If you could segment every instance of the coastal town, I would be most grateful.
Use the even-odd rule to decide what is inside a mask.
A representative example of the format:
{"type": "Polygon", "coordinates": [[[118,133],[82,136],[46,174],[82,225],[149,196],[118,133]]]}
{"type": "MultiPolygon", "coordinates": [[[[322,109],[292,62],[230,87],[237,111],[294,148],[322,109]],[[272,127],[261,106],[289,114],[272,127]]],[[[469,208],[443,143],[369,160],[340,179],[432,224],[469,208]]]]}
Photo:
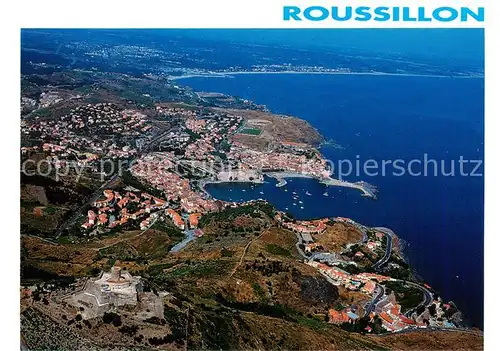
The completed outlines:
{"type": "MultiPolygon", "coordinates": [[[[205,189],[206,184],[238,182],[260,183],[266,174],[281,181],[275,186],[284,186],[286,177],[311,177],[320,180],[332,180],[326,161],[312,145],[285,140],[273,140],[266,149],[252,147],[252,138],[258,138],[264,131],[258,128],[266,125],[265,121],[248,120],[234,113],[158,105],[154,110],[170,123],[170,128],[153,150],[145,153],[139,152],[145,140],[153,140],[159,132],[142,112],[131,110],[121,110],[111,104],[98,104],[77,107],[68,114],[53,120],[35,118],[33,122],[23,122],[22,132],[33,146],[21,148],[24,158],[40,151],[58,167],[64,167],[66,162],[76,161],[81,165],[95,168],[99,159],[129,159],[129,168],[124,170],[144,188],[139,189],[127,184],[117,189],[110,188],[98,189],[95,201],[89,204],[79,225],[83,237],[91,238],[115,230],[138,229],[145,231],[158,221],[169,221],[188,238],[182,247],[204,234],[198,225],[204,215],[240,206],[246,203],[220,201],[213,198],[205,189]],[[196,231],[196,235],[190,235],[191,231],[196,231]]],[[[329,309],[329,322],[338,325],[359,323],[362,318],[367,319],[365,331],[370,333],[378,322],[386,332],[395,332],[413,328],[438,327],[449,328],[455,325],[443,317],[450,306],[433,297],[427,288],[421,287],[423,301],[404,311],[387,283],[405,284],[407,282],[376,272],[383,265],[398,265],[383,257],[391,254],[391,245],[387,245],[387,234],[370,230],[346,218],[299,221],[287,219],[287,214],[278,212],[276,219],[282,227],[297,234],[299,239],[297,244],[305,263],[314,268],[332,284],[366,295],[364,300],[340,310],[329,309]],[[315,239],[327,230],[332,221],[347,223],[365,232],[365,239],[358,245],[354,253],[348,244],[342,252],[329,252],[315,239]],[[379,259],[375,264],[366,264],[379,259]]]]}
{"type": "MultiPolygon", "coordinates": [[[[313,177],[319,180],[332,180],[326,161],[313,146],[284,139],[274,140],[264,149],[252,147],[252,142],[263,134],[266,121],[246,119],[236,113],[158,104],[154,111],[171,124],[169,130],[163,133],[141,112],[128,109],[121,110],[113,104],[99,103],[74,108],[67,114],[55,119],[36,118],[32,121],[23,121],[21,132],[31,144],[21,148],[22,157],[28,158],[34,153],[42,153],[58,169],[72,162],[96,171],[99,161],[107,159],[123,159],[131,161],[127,170],[131,177],[145,186],[142,190],[127,184],[118,189],[106,188],[97,190],[96,199],[88,205],[79,225],[83,237],[91,238],[115,230],[137,229],[145,231],[158,221],[169,221],[188,237],[190,232],[196,230],[186,243],[203,235],[198,223],[204,215],[245,204],[214,199],[205,189],[206,184],[224,182],[262,182],[265,175],[281,180],[276,186],[283,186],[287,176],[313,177]],[[152,151],[140,152],[146,141],[155,139],[158,134],[163,136],[152,151]]],[[[434,298],[427,288],[423,287],[422,301],[412,308],[403,311],[393,292],[385,284],[405,282],[374,271],[385,265],[398,265],[384,258],[383,251],[387,249],[386,234],[379,231],[370,232],[355,252],[346,246],[345,252],[330,253],[314,239],[327,230],[331,219],[308,221],[289,221],[283,212],[276,217],[279,224],[299,235],[299,247],[306,264],[316,269],[332,284],[367,295],[365,301],[341,310],[329,309],[329,321],[335,324],[356,323],[363,317],[370,319],[365,331],[370,332],[378,319],[385,331],[394,332],[412,328],[439,327],[447,328],[455,325],[443,317],[450,305],[434,298]],[[369,267],[370,262],[381,259],[369,267]]],[[[359,228],[366,229],[348,219],[337,218],[333,221],[343,221],[359,228]]]]}
{"type": "MultiPolygon", "coordinates": [[[[480,253],[475,240],[482,212],[477,208],[466,216],[456,217],[462,207],[447,206],[445,217],[436,216],[444,204],[428,200],[444,192],[455,195],[458,187],[422,187],[430,178],[411,178],[416,185],[371,175],[367,170],[347,173],[340,165],[359,153],[359,170],[365,158],[378,160],[407,151],[418,152],[426,141],[441,140],[428,150],[451,157],[458,148],[449,148],[442,124],[434,125],[425,104],[411,105],[413,92],[446,92],[446,98],[459,97],[451,87],[481,93],[482,66],[470,63],[374,51],[348,46],[316,49],[291,45],[264,45],[223,39],[224,31],[209,33],[175,30],[21,30],[20,163],[20,337],[22,350],[411,350],[483,349],[481,286],[480,253]],[[426,122],[426,128],[411,127],[400,120],[402,115],[426,122]],[[378,98],[396,94],[400,104],[380,104],[378,98]],[[391,81],[410,82],[395,88],[391,81]],[[454,255],[465,247],[467,256],[454,255]],[[461,243],[451,240],[460,233],[461,243]]],[[[459,148],[480,143],[482,133],[474,133],[459,148]]],[[[480,111],[473,98],[462,112],[480,111]]],[[[447,129],[453,130],[464,123],[459,115],[447,129]]],[[[472,192],[456,199],[457,206],[472,198],[472,192]]],[[[273,39],[259,29],[252,38],[273,39]]],[[[476,120],[468,113],[468,123],[476,120]]]]}

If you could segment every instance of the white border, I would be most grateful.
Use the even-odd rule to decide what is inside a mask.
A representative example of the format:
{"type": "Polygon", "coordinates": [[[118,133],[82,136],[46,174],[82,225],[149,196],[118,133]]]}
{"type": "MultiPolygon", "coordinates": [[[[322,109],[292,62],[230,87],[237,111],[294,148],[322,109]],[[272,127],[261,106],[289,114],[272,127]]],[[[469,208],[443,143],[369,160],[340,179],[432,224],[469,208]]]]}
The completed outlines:
{"type": "MultiPolygon", "coordinates": [[[[129,28],[323,28],[419,28],[428,28],[484,27],[484,23],[474,21],[464,22],[381,22],[372,21],[364,22],[351,21],[347,22],[337,22],[326,20],[318,22],[304,21],[283,21],[283,6],[293,6],[306,7],[311,6],[338,7],[353,6],[388,6],[411,7],[414,12],[419,7],[435,8],[443,6],[458,8],[463,6],[472,8],[483,7],[487,0],[316,0],[184,0],[180,1],[164,0],[119,1],[115,0],[88,0],[79,2],[63,0],[29,1],[23,0],[18,26],[26,28],[30,27],[59,28],[91,27],[112,28],[122,27],[129,28]]],[[[486,10],[485,21],[489,20],[486,10]]]]}
{"type": "MultiPolygon", "coordinates": [[[[496,327],[500,309],[498,298],[498,258],[500,247],[500,240],[498,228],[498,211],[500,196],[499,152],[500,148],[499,125],[499,69],[498,34],[500,15],[498,2],[491,0],[447,0],[350,0],[327,1],[323,0],[294,0],[290,1],[276,0],[184,0],[180,1],[164,0],[143,0],[138,2],[129,0],[90,0],[79,2],[63,0],[23,0],[2,11],[2,37],[1,74],[2,124],[0,141],[5,162],[2,166],[1,182],[4,195],[0,205],[2,209],[2,249],[1,261],[4,284],[1,294],[3,305],[3,334],[10,338],[1,340],[6,349],[19,348],[19,324],[14,323],[19,317],[19,232],[19,177],[17,172],[19,143],[20,49],[20,28],[165,28],[291,28],[297,24],[286,23],[281,20],[282,6],[298,4],[327,4],[404,6],[410,4],[414,6],[484,6],[486,10],[486,134],[485,241],[485,350],[498,350],[496,327]]],[[[371,23],[363,23],[361,27],[404,27],[403,23],[384,22],[378,26],[371,23]]],[[[306,24],[311,27],[335,27],[334,21],[306,24]]],[[[463,27],[467,25],[453,22],[452,27],[463,27]]],[[[425,27],[436,27],[440,24],[424,24],[425,27]]]]}

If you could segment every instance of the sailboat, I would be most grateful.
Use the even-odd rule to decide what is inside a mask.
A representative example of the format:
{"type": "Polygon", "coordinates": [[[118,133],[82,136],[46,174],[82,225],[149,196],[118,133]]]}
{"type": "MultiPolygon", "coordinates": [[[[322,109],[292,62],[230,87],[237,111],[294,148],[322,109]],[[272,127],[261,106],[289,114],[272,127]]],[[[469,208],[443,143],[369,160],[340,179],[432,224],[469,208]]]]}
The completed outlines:
{"type": "Polygon", "coordinates": [[[305,194],[309,196],[313,195],[307,191],[306,192],[305,194]]]}
{"type": "Polygon", "coordinates": [[[329,195],[327,191],[326,190],[323,194],[323,196],[328,196],[329,195]]]}

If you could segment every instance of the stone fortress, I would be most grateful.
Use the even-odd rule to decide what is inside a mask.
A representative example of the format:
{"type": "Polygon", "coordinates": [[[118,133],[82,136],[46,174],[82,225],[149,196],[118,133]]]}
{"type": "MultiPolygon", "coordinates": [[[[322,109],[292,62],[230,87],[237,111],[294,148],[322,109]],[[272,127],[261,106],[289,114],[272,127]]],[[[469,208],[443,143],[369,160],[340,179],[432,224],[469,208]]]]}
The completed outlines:
{"type": "Polygon", "coordinates": [[[92,283],[98,290],[99,288],[102,297],[108,302],[112,303],[116,306],[120,306],[126,304],[135,305],[137,301],[136,296],[138,292],[142,292],[142,286],[141,277],[134,277],[127,271],[123,271],[119,266],[113,266],[110,272],[103,272],[100,278],[92,283]]]}
{"type": "Polygon", "coordinates": [[[113,266],[109,272],[102,272],[99,278],[89,279],[81,290],[73,293],[65,299],[66,303],[82,311],[82,318],[87,319],[94,318],[102,315],[106,312],[115,308],[124,307],[128,306],[133,309],[140,301],[140,296],[143,295],[143,284],[140,276],[133,276],[127,271],[122,270],[120,266],[113,266]]]}

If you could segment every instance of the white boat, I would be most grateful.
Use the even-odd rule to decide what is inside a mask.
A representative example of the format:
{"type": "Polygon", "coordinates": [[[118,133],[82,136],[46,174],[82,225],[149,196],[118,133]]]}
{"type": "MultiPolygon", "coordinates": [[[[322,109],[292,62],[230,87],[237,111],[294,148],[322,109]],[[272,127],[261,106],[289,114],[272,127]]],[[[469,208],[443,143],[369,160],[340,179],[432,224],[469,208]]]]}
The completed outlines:
{"type": "Polygon", "coordinates": [[[293,206],[296,206],[298,204],[294,203],[293,202],[293,206]]]}
{"type": "Polygon", "coordinates": [[[306,192],[305,194],[309,196],[313,195],[307,191],[306,192]]]}
{"type": "Polygon", "coordinates": [[[300,204],[304,203],[302,202],[304,201],[299,201],[300,204]]]}
{"type": "Polygon", "coordinates": [[[328,196],[328,192],[324,192],[326,193],[323,193],[323,196],[328,196]]]}
{"type": "Polygon", "coordinates": [[[264,194],[265,193],[261,191],[260,194],[264,194]]]}
{"type": "Polygon", "coordinates": [[[297,194],[294,190],[292,193],[292,194],[296,195],[297,194]]]}
{"type": "Polygon", "coordinates": [[[241,191],[246,192],[246,190],[244,189],[241,191]]]}
{"type": "Polygon", "coordinates": [[[285,192],[287,192],[287,189],[284,189],[285,192]]]}
{"type": "Polygon", "coordinates": [[[302,206],[299,208],[304,209],[304,207],[302,206]]]}

